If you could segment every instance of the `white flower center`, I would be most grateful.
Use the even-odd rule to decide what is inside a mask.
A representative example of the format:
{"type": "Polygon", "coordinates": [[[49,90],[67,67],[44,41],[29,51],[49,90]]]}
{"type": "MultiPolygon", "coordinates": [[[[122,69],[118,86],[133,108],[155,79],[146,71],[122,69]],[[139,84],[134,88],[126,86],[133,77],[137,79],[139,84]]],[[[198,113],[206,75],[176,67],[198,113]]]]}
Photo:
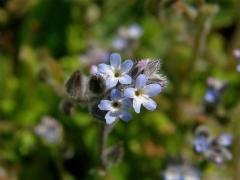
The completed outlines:
{"type": "Polygon", "coordinates": [[[121,72],[118,70],[117,69],[114,73],[114,77],[117,78],[121,76],[121,72]]]}
{"type": "Polygon", "coordinates": [[[143,94],[142,90],[136,90],[135,93],[136,96],[141,96],[143,94]]]}
{"type": "Polygon", "coordinates": [[[113,108],[118,109],[119,108],[121,104],[117,101],[113,101],[111,105],[112,105],[113,108]]]}

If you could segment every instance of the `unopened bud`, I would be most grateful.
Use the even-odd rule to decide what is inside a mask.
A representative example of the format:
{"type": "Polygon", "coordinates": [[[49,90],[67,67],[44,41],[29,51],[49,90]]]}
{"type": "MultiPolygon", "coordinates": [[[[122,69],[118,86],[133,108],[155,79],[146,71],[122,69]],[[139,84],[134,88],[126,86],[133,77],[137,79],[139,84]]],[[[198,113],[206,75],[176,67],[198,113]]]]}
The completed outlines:
{"type": "Polygon", "coordinates": [[[90,77],[89,84],[89,88],[92,93],[98,95],[104,93],[106,89],[105,81],[101,75],[93,75],[90,77]]]}
{"type": "Polygon", "coordinates": [[[74,105],[71,101],[67,100],[62,100],[60,104],[60,109],[64,115],[69,116],[73,113],[74,109],[74,105]]]}
{"type": "Polygon", "coordinates": [[[168,82],[166,78],[167,77],[162,76],[158,74],[153,75],[155,76],[150,77],[149,81],[148,79],[148,84],[158,84],[163,88],[167,86],[168,82]]]}
{"type": "Polygon", "coordinates": [[[121,142],[111,147],[107,148],[104,152],[104,163],[107,165],[113,165],[119,163],[122,157],[124,152],[122,143],[121,142]]]}
{"type": "Polygon", "coordinates": [[[104,123],[106,123],[105,116],[107,112],[108,111],[103,111],[99,109],[98,104],[101,102],[97,101],[99,102],[96,102],[90,105],[89,109],[91,114],[92,114],[92,116],[98,120],[99,120],[104,123]]]}
{"type": "Polygon", "coordinates": [[[200,136],[209,137],[210,133],[208,128],[204,126],[199,126],[198,128],[197,126],[196,133],[195,131],[196,136],[200,136]]]}
{"type": "Polygon", "coordinates": [[[159,60],[145,60],[147,61],[147,65],[145,69],[144,68],[144,73],[147,77],[151,77],[152,75],[157,74],[160,68],[161,64],[159,60]]]}
{"type": "Polygon", "coordinates": [[[88,83],[88,78],[82,74],[79,70],[77,70],[71,75],[69,79],[66,83],[65,85],[66,89],[66,91],[73,99],[81,101],[88,101],[88,95],[87,91],[88,83]]]}

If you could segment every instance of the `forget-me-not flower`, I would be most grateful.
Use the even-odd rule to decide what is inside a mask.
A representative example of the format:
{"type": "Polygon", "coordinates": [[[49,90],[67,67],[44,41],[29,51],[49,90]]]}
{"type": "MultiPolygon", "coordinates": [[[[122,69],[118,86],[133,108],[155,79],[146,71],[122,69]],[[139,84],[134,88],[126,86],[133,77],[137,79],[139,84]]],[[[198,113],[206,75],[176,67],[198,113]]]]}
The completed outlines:
{"type": "Polygon", "coordinates": [[[228,133],[224,133],[220,134],[217,138],[216,141],[219,145],[224,146],[226,147],[231,145],[232,143],[232,135],[228,133]]]}
{"type": "Polygon", "coordinates": [[[132,98],[133,100],[133,107],[136,113],[140,113],[141,105],[142,105],[147,109],[151,111],[153,111],[157,106],[156,102],[149,97],[155,96],[160,93],[161,89],[161,86],[158,84],[151,84],[147,85],[147,78],[145,75],[141,74],[137,77],[136,81],[135,86],[134,88],[129,88],[125,89],[124,94],[125,97],[132,98]]]}
{"type": "Polygon", "coordinates": [[[196,138],[193,143],[194,143],[194,147],[196,151],[196,152],[200,153],[205,151],[205,150],[209,148],[210,143],[208,139],[206,139],[208,138],[202,135],[200,135],[197,137],[196,138]]]}
{"type": "Polygon", "coordinates": [[[119,54],[115,53],[114,53],[110,55],[110,65],[104,64],[100,64],[98,67],[98,72],[105,78],[106,82],[106,86],[108,89],[112,88],[116,86],[118,82],[122,84],[131,84],[132,80],[132,79],[128,74],[131,69],[133,65],[133,64],[132,60],[128,60],[124,61],[121,65],[121,57],[119,54]]]}
{"type": "Polygon", "coordinates": [[[111,100],[101,100],[100,104],[98,106],[99,109],[104,111],[108,111],[105,116],[105,119],[107,124],[111,124],[119,118],[123,120],[124,121],[129,121],[131,118],[131,112],[130,114],[127,110],[131,107],[131,103],[130,99],[122,97],[122,95],[120,91],[116,89],[113,89],[111,92],[110,96],[111,100]]]}

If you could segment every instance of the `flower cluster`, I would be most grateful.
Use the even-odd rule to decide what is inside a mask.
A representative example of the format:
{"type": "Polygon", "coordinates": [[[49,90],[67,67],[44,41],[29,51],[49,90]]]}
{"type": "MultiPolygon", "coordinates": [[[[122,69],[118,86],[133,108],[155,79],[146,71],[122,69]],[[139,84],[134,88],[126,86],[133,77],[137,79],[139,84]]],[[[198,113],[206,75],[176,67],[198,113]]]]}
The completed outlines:
{"type": "Polygon", "coordinates": [[[240,49],[236,49],[235,51],[234,49],[234,57],[235,57],[237,61],[237,65],[236,69],[239,73],[240,71],[240,49]]]}
{"type": "Polygon", "coordinates": [[[232,143],[232,135],[227,133],[222,133],[218,136],[213,138],[209,138],[210,132],[209,134],[209,130],[205,127],[199,127],[196,132],[196,136],[194,141],[193,144],[196,152],[199,153],[203,154],[203,155],[206,159],[210,160],[219,165],[222,165],[225,161],[226,160],[231,160],[232,156],[228,149],[226,148],[229,147],[232,143]]]}
{"type": "Polygon", "coordinates": [[[158,95],[166,84],[165,78],[157,74],[161,63],[157,60],[142,60],[135,63],[131,60],[127,60],[122,63],[121,61],[121,57],[118,53],[114,53],[110,55],[110,64],[99,64],[97,73],[93,77],[98,77],[103,80],[106,88],[106,92],[103,98],[97,106],[100,110],[105,112],[105,119],[107,124],[111,124],[118,119],[122,119],[124,121],[128,121],[131,119],[131,115],[128,111],[132,106],[136,113],[140,113],[141,107],[142,106],[151,111],[153,111],[157,106],[156,102],[151,97],[158,95]]]}
{"type": "Polygon", "coordinates": [[[117,49],[118,50],[123,50],[133,45],[135,41],[139,39],[142,35],[143,34],[143,30],[138,24],[134,24],[129,27],[123,27],[119,28],[118,35],[118,36],[113,42],[113,47],[117,49]]]}
{"type": "Polygon", "coordinates": [[[225,81],[223,81],[210,77],[209,77],[207,81],[207,83],[208,87],[204,97],[206,103],[211,104],[216,104],[218,103],[220,98],[222,94],[226,89],[228,85],[229,84],[225,81]]]}
{"type": "Polygon", "coordinates": [[[41,121],[35,128],[35,133],[43,139],[43,141],[47,143],[48,144],[58,144],[62,141],[63,133],[63,129],[61,125],[53,118],[46,116],[47,117],[43,117],[41,121]]]}

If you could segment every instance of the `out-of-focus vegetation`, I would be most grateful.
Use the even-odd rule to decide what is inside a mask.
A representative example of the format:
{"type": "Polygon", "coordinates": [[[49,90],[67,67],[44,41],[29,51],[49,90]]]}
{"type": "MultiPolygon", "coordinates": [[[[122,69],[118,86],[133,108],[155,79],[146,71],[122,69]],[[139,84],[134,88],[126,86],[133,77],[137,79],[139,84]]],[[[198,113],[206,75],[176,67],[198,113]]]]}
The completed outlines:
{"type": "Polygon", "coordinates": [[[162,179],[169,163],[177,159],[183,159],[200,171],[203,179],[209,180],[220,179],[225,180],[240,179],[240,156],[240,121],[239,117],[240,109],[239,97],[240,87],[240,75],[236,70],[236,62],[233,56],[233,50],[240,47],[240,0],[131,0],[127,1],[117,0],[0,0],[0,179],[64,179],[68,180],[79,179],[162,179]],[[118,122],[108,138],[108,147],[121,141],[124,153],[121,161],[104,170],[99,165],[99,122],[92,117],[85,106],[72,107],[65,93],[64,83],[73,72],[78,69],[89,75],[91,65],[106,59],[108,52],[118,52],[125,59],[139,60],[143,58],[162,59],[162,73],[167,76],[169,82],[167,88],[156,98],[159,107],[153,112],[143,111],[128,123],[118,122]],[[199,124],[204,124],[216,135],[223,131],[232,133],[234,141],[230,148],[233,158],[220,167],[206,160],[202,156],[195,153],[193,149],[194,129],[199,124]],[[228,82],[228,87],[221,95],[219,102],[208,107],[204,100],[208,76],[228,82]],[[125,48],[116,49],[114,42],[119,36],[119,29],[129,27],[136,23],[142,30],[141,36],[125,48]]]}

